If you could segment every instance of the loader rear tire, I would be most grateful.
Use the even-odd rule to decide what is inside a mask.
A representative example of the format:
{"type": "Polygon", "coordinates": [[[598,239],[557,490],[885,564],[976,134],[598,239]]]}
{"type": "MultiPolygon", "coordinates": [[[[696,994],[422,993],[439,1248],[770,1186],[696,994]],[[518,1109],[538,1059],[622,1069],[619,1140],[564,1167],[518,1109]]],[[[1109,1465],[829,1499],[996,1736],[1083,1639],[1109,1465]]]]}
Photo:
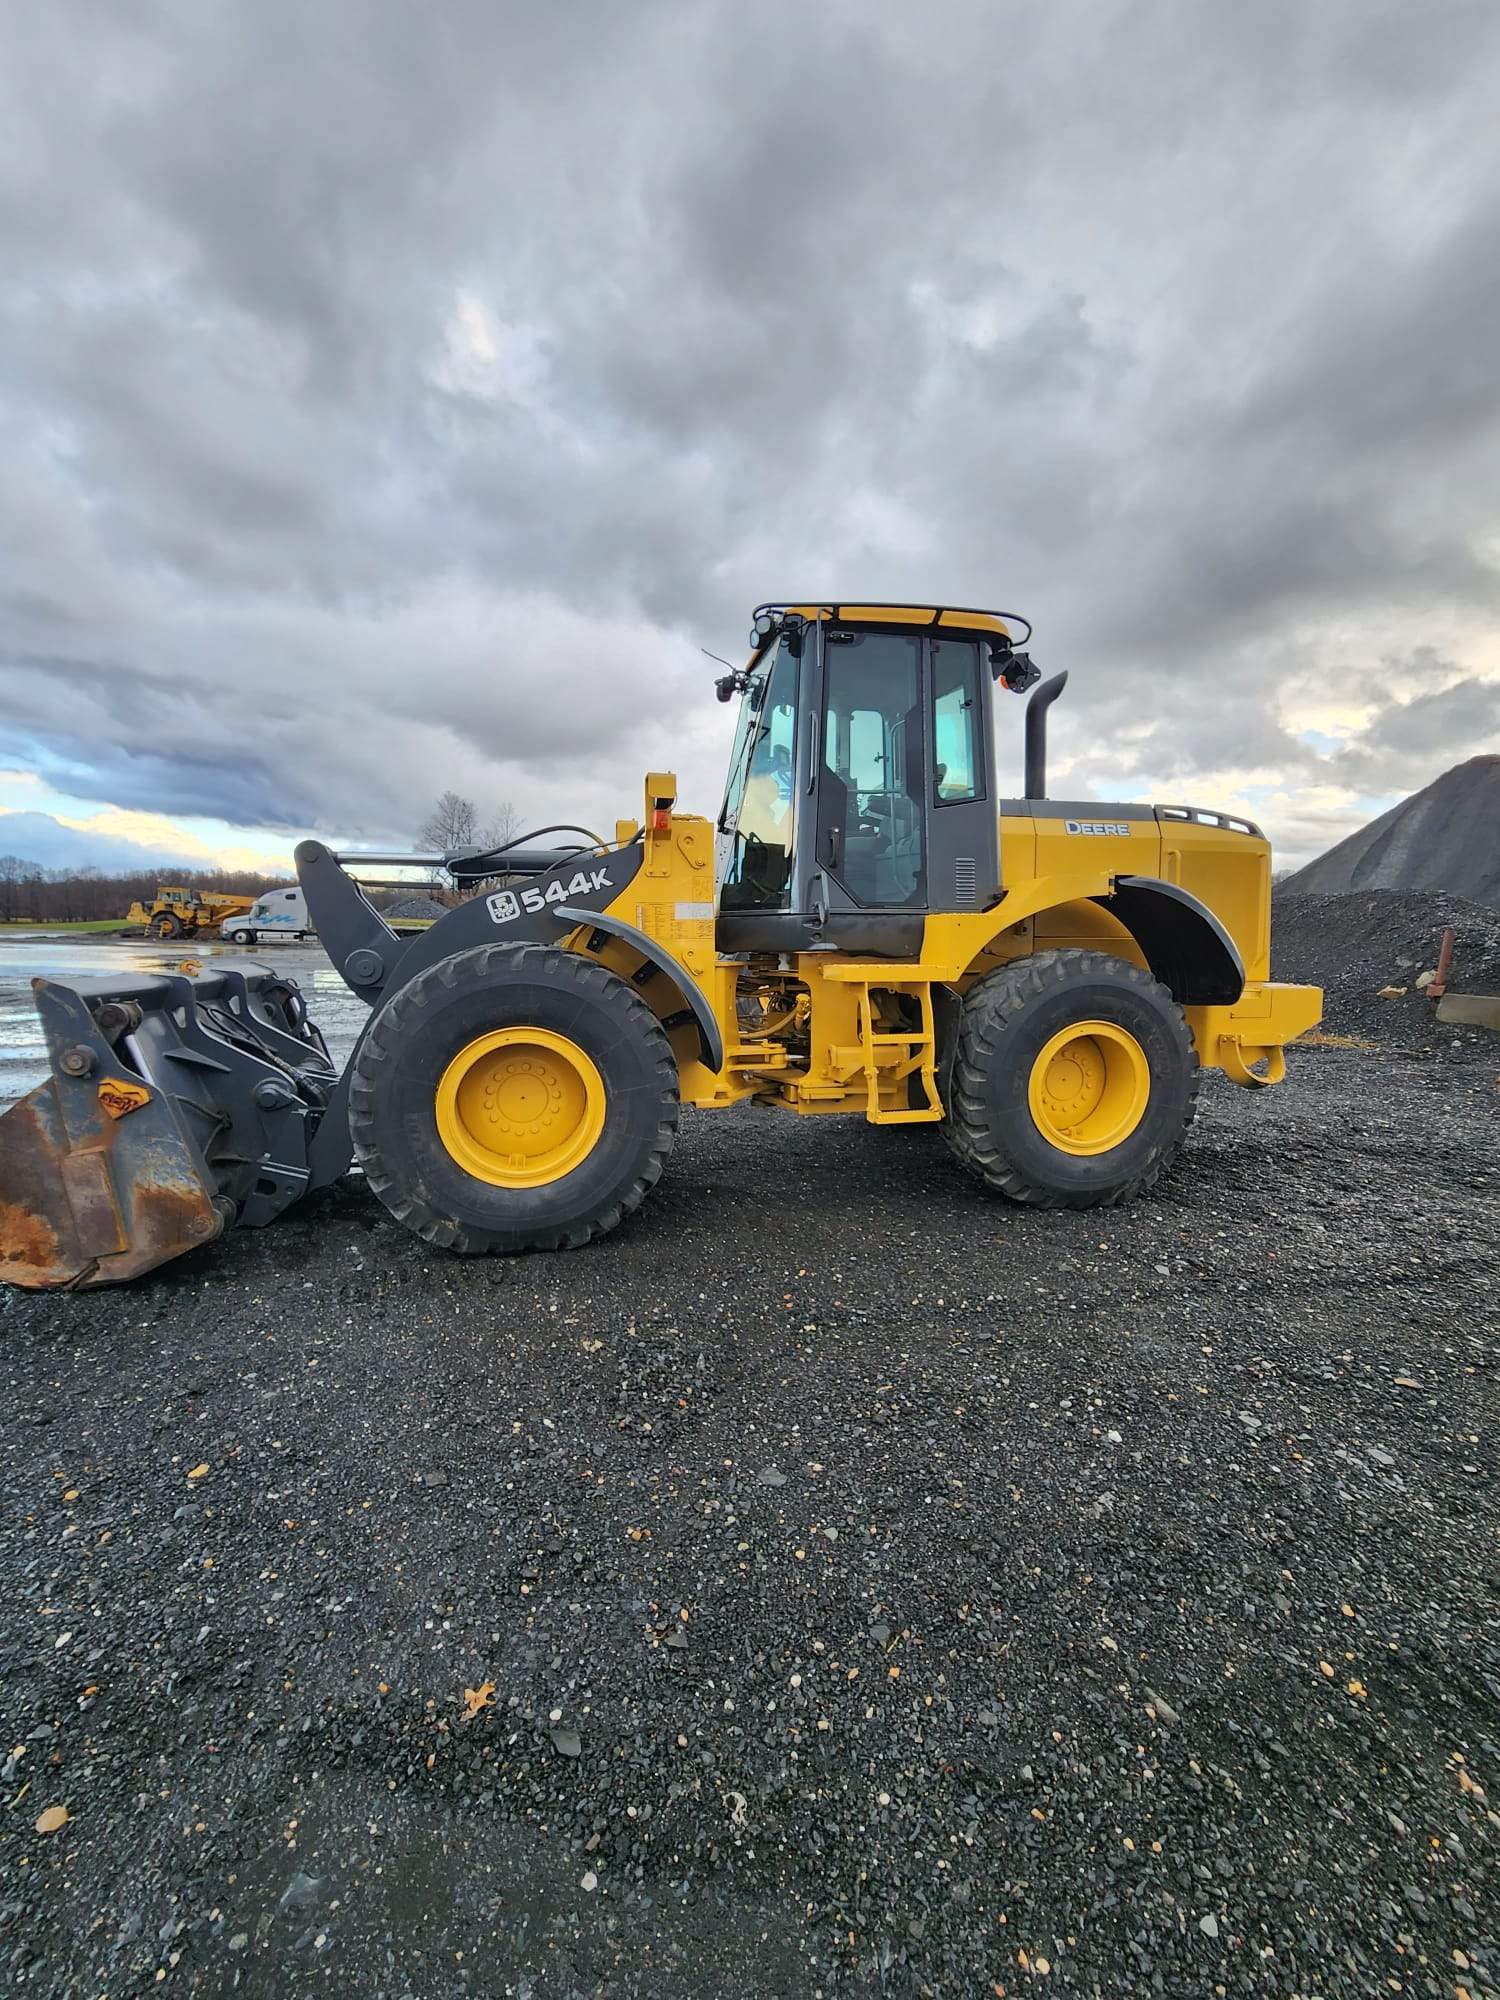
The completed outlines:
{"type": "Polygon", "coordinates": [[[679,1112],[677,1067],[657,1017],[627,981],[594,961],[548,946],[495,944],[457,953],[418,974],[376,1014],[353,1061],[349,1120],[355,1158],[382,1204],[425,1241],[468,1255],[580,1247],[632,1214],[659,1178],[675,1141],[679,1112]]]}
{"type": "Polygon", "coordinates": [[[984,975],[964,994],[945,1090],[944,1134],[958,1159],[987,1185],[1016,1201],[1033,1206],[1080,1209],[1115,1205],[1149,1188],[1177,1155],[1193,1120],[1199,1079],[1196,1052],[1182,1010],[1150,973],[1104,951],[1060,950],[1037,954],[984,975]]]}

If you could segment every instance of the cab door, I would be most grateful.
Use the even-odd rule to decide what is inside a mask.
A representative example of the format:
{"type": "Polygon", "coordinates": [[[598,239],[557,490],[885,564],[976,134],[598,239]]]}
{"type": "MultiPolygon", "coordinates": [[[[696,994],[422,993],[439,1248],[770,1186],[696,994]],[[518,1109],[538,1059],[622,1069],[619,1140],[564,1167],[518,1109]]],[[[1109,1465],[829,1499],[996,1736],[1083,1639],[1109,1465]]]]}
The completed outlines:
{"type": "Polygon", "coordinates": [[[857,631],[825,626],[815,864],[856,908],[893,911],[921,909],[926,903],[927,732],[922,691],[922,638],[898,632],[857,631]]]}
{"type": "Polygon", "coordinates": [[[932,766],[927,858],[929,907],[938,912],[990,907],[1000,890],[997,808],[993,797],[990,692],[993,682],[979,643],[974,638],[937,633],[928,638],[932,766]]]}

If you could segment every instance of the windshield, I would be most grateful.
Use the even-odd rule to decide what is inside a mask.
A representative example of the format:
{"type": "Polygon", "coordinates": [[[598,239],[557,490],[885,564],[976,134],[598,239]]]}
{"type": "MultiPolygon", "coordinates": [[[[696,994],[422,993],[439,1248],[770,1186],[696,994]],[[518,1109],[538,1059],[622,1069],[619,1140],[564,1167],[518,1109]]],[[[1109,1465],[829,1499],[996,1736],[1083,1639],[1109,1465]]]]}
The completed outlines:
{"type": "Polygon", "coordinates": [[[797,663],[783,637],[761,657],[749,674],[741,707],[718,827],[726,837],[720,900],[725,907],[761,907],[787,904],[791,871],[794,806],[793,768],[797,663]]]}
{"type": "Polygon", "coordinates": [[[739,710],[734,741],[728,764],[725,793],[717,824],[720,832],[732,832],[737,821],[747,773],[749,755],[764,702],[771,664],[779,647],[779,642],[749,670],[739,710]]]}

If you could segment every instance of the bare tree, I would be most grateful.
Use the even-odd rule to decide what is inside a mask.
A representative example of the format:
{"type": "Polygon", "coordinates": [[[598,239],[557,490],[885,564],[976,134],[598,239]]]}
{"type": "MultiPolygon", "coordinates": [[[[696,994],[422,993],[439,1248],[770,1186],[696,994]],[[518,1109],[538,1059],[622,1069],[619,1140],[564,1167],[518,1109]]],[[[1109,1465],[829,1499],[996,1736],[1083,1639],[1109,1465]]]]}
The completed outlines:
{"type": "Polygon", "coordinates": [[[507,801],[494,808],[491,817],[479,835],[478,844],[486,849],[498,848],[514,838],[520,827],[520,818],[515,808],[507,801]]]}
{"type": "Polygon", "coordinates": [[[479,843],[478,810],[474,802],[448,789],[441,794],[417,834],[418,843],[442,853],[479,843]]]}
{"type": "MultiPolygon", "coordinates": [[[[519,827],[519,816],[510,802],[503,802],[492,808],[490,818],[481,825],[476,803],[450,790],[440,795],[427,819],[418,830],[417,839],[421,845],[446,854],[460,848],[493,849],[512,839],[519,827]]],[[[434,885],[444,882],[443,871],[434,869],[430,878],[434,885]]],[[[467,896],[476,893],[481,885],[476,882],[468,885],[462,893],[467,896]]]]}
{"type": "Polygon", "coordinates": [[[0,922],[10,922],[15,920],[19,906],[19,886],[25,877],[28,864],[17,855],[0,855],[0,922]]]}
{"type": "Polygon", "coordinates": [[[505,801],[493,808],[489,819],[482,824],[474,801],[447,790],[439,798],[416,835],[421,845],[446,853],[462,848],[490,849],[501,845],[513,837],[519,826],[519,816],[511,804],[505,801]]]}

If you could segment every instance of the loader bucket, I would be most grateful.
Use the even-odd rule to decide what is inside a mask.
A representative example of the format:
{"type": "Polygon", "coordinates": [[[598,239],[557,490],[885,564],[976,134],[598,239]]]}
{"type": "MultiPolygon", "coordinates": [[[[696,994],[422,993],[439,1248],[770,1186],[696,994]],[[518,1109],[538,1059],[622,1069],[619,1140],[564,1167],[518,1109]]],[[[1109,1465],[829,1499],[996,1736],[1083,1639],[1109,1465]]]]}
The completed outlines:
{"type": "Polygon", "coordinates": [[[0,1116],[0,1281],[26,1288],[95,1287],[132,1278],[214,1238],[231,1222],[263,1223],[288,1206],[309,1184],[307,1146],[333,1090],[335,1072],[290,983],[258,968],[226,966],[198,979],[162,974],[80,989],[38,979],[32,985],[53,1068],[52,1077],[0,1116]]]}
{"type": "Polygon", "coordinates": [[[119,1088],[127,1079],[112,1077],[96,1087],[70,1079],[50,1079],[0,1116],[0,1277],[21,1287],[93,1286],[133,1277],[220,1234],[224,1221],[178,1133],[166,1102],[143,1086],[140,1100],[130,1101],[119,1088]],[[123,1107],[118,1114],[107,1108],[102,1094],[113,1090],[123,1107]]]}

